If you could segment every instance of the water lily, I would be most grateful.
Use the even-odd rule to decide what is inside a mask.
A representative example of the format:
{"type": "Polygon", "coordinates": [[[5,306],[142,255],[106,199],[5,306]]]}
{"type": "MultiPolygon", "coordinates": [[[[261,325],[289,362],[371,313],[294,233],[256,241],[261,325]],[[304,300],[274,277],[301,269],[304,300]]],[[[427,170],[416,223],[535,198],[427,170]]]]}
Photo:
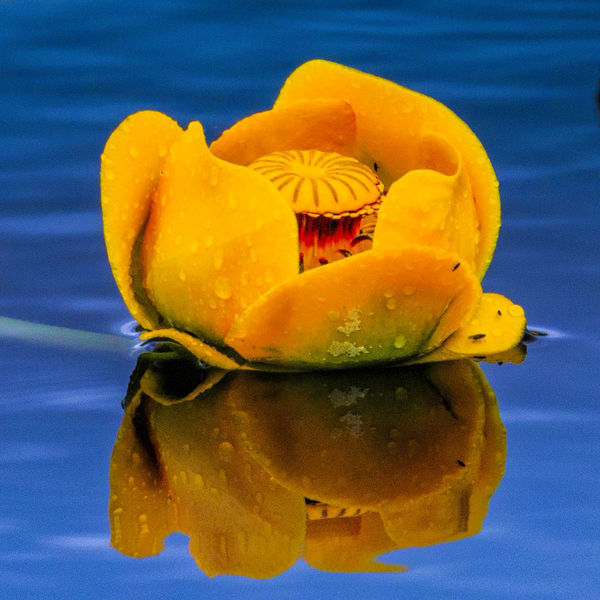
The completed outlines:
{"type": "Polygon", "coordinates": [[[500,221],[498,185],[491,163],[476,136],[452,111],[432,99],[385,80],[334,63],[318,60],[301,65],[286,81],[272,109],[241,119],[208,147],[201,124],[193,121],[185,131],[163,113],[146,111],[131,115],[111,134],[102,157],[101,183],[105,238],[113,273],[127,307],[145,331],[141,338],[170,338],[184,345],[207,363],[229,369],[270,364],[298,369],[335,368],[382,363],[434,360],[501,353],[520,342],[526,322],[522,308],[499,294],[483,294],[480,283],[493,255],[500,221]]]}
{"type": "Polygon", "coordinates": [[[128,556],[141,557],[159,554],[171,532],[189,535],[189,550],[199,567],[209,575],[234,574],[260,578],[276,576],[291,567],[301,556],[316,569],[345,572],[402,570],[400,565],[378,562],[375,557],[395,549],[436,544],[472,536],[481,529],[491,496],[502,478],[506,453],[505,436],[495,397],[480,368],[469,360],[411,367],[284,374],[198,369],[196,361],[176,359],[165,352],[159,361],[153,352],[138,372],[114,447],[110,467],[110,517],[112,546],[128,556]]]}

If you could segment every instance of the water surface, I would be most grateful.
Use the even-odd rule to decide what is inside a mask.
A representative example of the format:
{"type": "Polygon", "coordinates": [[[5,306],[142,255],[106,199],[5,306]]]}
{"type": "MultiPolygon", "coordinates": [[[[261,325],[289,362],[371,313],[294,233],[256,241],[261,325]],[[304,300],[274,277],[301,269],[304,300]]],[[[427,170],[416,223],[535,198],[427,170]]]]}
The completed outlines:
{"type": "Polygon", "coordinates": [[[595,598],[599,563],[597,502],[599,473],[596,448],[600,425],[597,367],[600,356],[598,296],[600,292],[598,217],[599,167],[597,106],[600,9],[592,1],[486,2],[472,0],[459,5],[432,0],[394,9],[385,3],[279,4],[259,3],[250,8],[237,3],[156,2],[6,0],[0,4],[0,59],[2,64],[0,152],[0,317],[2,381],[0,407],[1,535],[0,578],[7,598],[146,598],[206,596],[353,598],[381,597],[492,598],[595,598]],[[334,574],[317,571],[300,561],[279,577],[265,581],[233,577],[206,578],[189,555],[185,536],[172,535],[161,555],[143,560],[128,559],[110,547],[108,512],[110,454],[122,416],[120,405],[135,359],[134,338],[112,338],[131,330],[130,319],[114,285],[103,247],[98,196],[98,158],[108,134],[126,115],[146,107],[161,110],[183,123],[201,119],[210,139],[244,115],[270,107],[284,78],[298,65],[313,56],[330,59],[384,76],[443,101],[470,125],[485,145],[500,178],[504,221],[495,258],[483,284],[486,290],[501,292],[525,307],[531,327],[549,331],[552,335],[532,346],[524,365],[482,366],[497,396],[507,435],[506,474],[492,498],[481,534],[453,543],[394,551],[385,560],[410,566],[407,572],[388,574],[334,574]]]}

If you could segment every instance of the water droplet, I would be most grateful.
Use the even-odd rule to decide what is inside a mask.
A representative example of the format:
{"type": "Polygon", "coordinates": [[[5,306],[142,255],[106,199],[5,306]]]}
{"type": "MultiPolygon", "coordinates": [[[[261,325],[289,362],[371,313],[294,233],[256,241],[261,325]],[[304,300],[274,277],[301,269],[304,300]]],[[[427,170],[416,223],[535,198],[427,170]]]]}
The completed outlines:
{"type": "Polygon", "coordinates": [[[219,470],[219,478],[222,484],[226,486],[228,482],[226,473],[224,469],[222,468],[220,469],[219,470]]]}
{"type": "Polygon", "coordinates": [[[509,315],[510,315],[514,317],[519,317],[523,315],[524,313],[523,308],[519,305],[514,305],[509,308],[509,315]]]}
{"type": "Polygon", "coordinates": [[[387,451],[393,451],[396,447],[396,442],[392,441],[390,441],[386,444],[386,448],[389,450],[387,451]]]}
{"type": "Polygon", "coordinates": [[[141,523],[146,523],[148,519],[146,514],[143,514],[143,513],[138,516],[138,521],[141,523]]]}
{"type": "Polygon", "coordinates": [[[387,298],[392,298],[394,294],[393,290],[389,289],[384,292],[384,297],[387,298]]]}
{"type": "Polygon", "coordinates": [[[409,400],[408,399],[408,393],[406,389],[402,387],[398,387],[395,391],[395,399],[400,402],[409,400]]]}
{"type": "Polygon", "coordinates": [[[188,479],[187,472],[182,470],[180,473],[180,477],[181,481],[184,485],[188,483],[188,479]]]}
{"type": "Polygon", "coordinates": [[[198,473],[197,472],[194,476],[194,482],[197,487],[202,488],[204,487],[204,481],[202,475],[198,473]]]}
{"type": "Polygon", "coordinates": [[[404,295],[408,296],[413,295],[416,290],[417,289],[413,286],[411,285],[407,285],[403,287],[402,291],[404,295]]]}
{"type": "Polygon", "coordinates": [[[397,335],[394,341],[394,347],[398,349],[399,349],[403,348],[406,344],[407,341],[405,336],[402,334],[398,334],[400,335],[397,335]]]}
{"type": "Polygon", "coordinates": [[[213,263],[215,270],[220,270],[223,264],[223,249],[219,248],[215,250],[213,257],[213,263]]]}
{"type": "Polygon", "coordinates": [[[248,550],[248,537],[245,531],[241,530],[239,530],[237,534],[237,541],[239,549],[242,554],[246,554],[248,550]]]}
{"type": "Polygon", "coordinates": [[[231,443],[227,441],[219,443],[218,450],[219,458],[223,461],[230,462],[234,454],[235,449],[231,443]]]}
{"type": "Polygon", "coordinates": [[[220,276],[215,279],[214,291],[217,297],[225,300],[230,298],[232,294],[231,289],[230,283],[228,278],[224,276],[220,276]]]}
{"type": "Polygon", "coordinates": [[[135,158],[139,156],[139,150],[138,148],[134,146],[130,146],[129,149],[129,153],[132,158],[135,158]]]}
{"type": "Polygon", "coordinates": [[[394,310],[396,307],[396,300],[393,298],[389,298],[388,300],[387,298],[385,305],[388,310],[394,310]]]}
{"type": "Polygon", "coordinates": [[[115,508],[112,512],[113,515],[117,515],[122,513],[124,509],[121,507],[115,508]]]}

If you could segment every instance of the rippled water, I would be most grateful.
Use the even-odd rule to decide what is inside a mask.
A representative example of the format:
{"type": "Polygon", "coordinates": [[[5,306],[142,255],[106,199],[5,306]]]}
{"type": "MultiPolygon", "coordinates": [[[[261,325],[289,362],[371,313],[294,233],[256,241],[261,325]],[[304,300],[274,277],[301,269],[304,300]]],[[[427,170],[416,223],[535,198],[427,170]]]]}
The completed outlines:
{"type": "Polygon", "coordinates": [[[212,596],[348,598],[391,597],[479,598],[483,597],[598,598],[598,480],[597,441],[600,430],[597,375],[600,279],[598,264],[599,124],[595,98],[599,77],[600,11],[593,1],[485,2],[473,0],[459,4],[431,1],[396,9],[383,3],[291,4],[257,3],[253,9],[232,3],[82,1],[5,1],[0,4],[0,59],[2,63],[0,153],[0,321],[2,380],[0,407],[1,535],[0,578],[5,598],[146,598],[212,596]],[[393,551],[384,560],[409,566],[404,573],[351,575],[320,572],[301,560],[278,578],[262,581],[228,576],[209,579],[195,567],[182,534],[171,536],[160,556],[134,561],[111,548],[108,512],[110,455],[123,414],[120,405],[137,352],[127,312],[115,288],[105,256],[98,203],[98,157],[108,134],[125,115],[143,108],[161,109],[183,123],[200,118],[210,139],[242,116],[269,107],[286,75],[307,58],[327,58],[375,73],[438,98],[466,120],[483,142],[500,177],[504,220],[496,255],[484,283],[525,306],[531,327],[552,334],[531,346],[525,364],[482,367],[496,394],[507,433],[506,473],[491,501],[481,534],[455,542],[393,551]]]}

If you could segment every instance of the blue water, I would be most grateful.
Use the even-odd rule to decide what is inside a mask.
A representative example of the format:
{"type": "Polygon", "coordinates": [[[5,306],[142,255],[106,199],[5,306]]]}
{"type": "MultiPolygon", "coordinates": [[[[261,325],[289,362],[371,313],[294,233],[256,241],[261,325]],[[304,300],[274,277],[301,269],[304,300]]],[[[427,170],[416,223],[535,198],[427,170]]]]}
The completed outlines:
{"type": "Polygon", "coordinates": [[[596,448],[600,430],[598,364],[600,360],[599,259],[600,126],[595,98],[600,72],[600,7],[596,1],[468,2],[371,3],[255,3],[252,8],[235,2],[67,0],[5,0],[0,3],[0,333],[1,338],[0,461],[0,585],[6,598],[131,598],[265,596],[288,598],[596,598],[600,562],[598,502],[600,473],[596,448]],[[161,110],[184,124],[199,118],[211,139],[242,116],[270,107],[285,76],[302,62],[318,56],[372,72],[432,96],[449,106],[471,126],[486,147],[500,179],[504,222],[496,255],[483,284],[486,291],[499,291],[525,307],[531,327],[550,331],[550,336],[532,346],[523,365],[483,366],[497,395],[508,438],[506,474],[492,499],[483,530],[478,536],[450,544],[398,551],[388,558],[411,567],[406,573],[350,575],[317,572],[301,562],[279,577],[264,582],[232,577],[207,578],[194,566],[182,535],[173,536],[160,556],[137,561],[110,549],[107,511],[109,458],[122,415],[119,403],[136,359],[129,316],[114,285],[103,247],[98,195],[99,156],[108,134],[128,114],[146,107],[161,110]],[[32,322],[65,329],[38,328],[32,322]]]}

